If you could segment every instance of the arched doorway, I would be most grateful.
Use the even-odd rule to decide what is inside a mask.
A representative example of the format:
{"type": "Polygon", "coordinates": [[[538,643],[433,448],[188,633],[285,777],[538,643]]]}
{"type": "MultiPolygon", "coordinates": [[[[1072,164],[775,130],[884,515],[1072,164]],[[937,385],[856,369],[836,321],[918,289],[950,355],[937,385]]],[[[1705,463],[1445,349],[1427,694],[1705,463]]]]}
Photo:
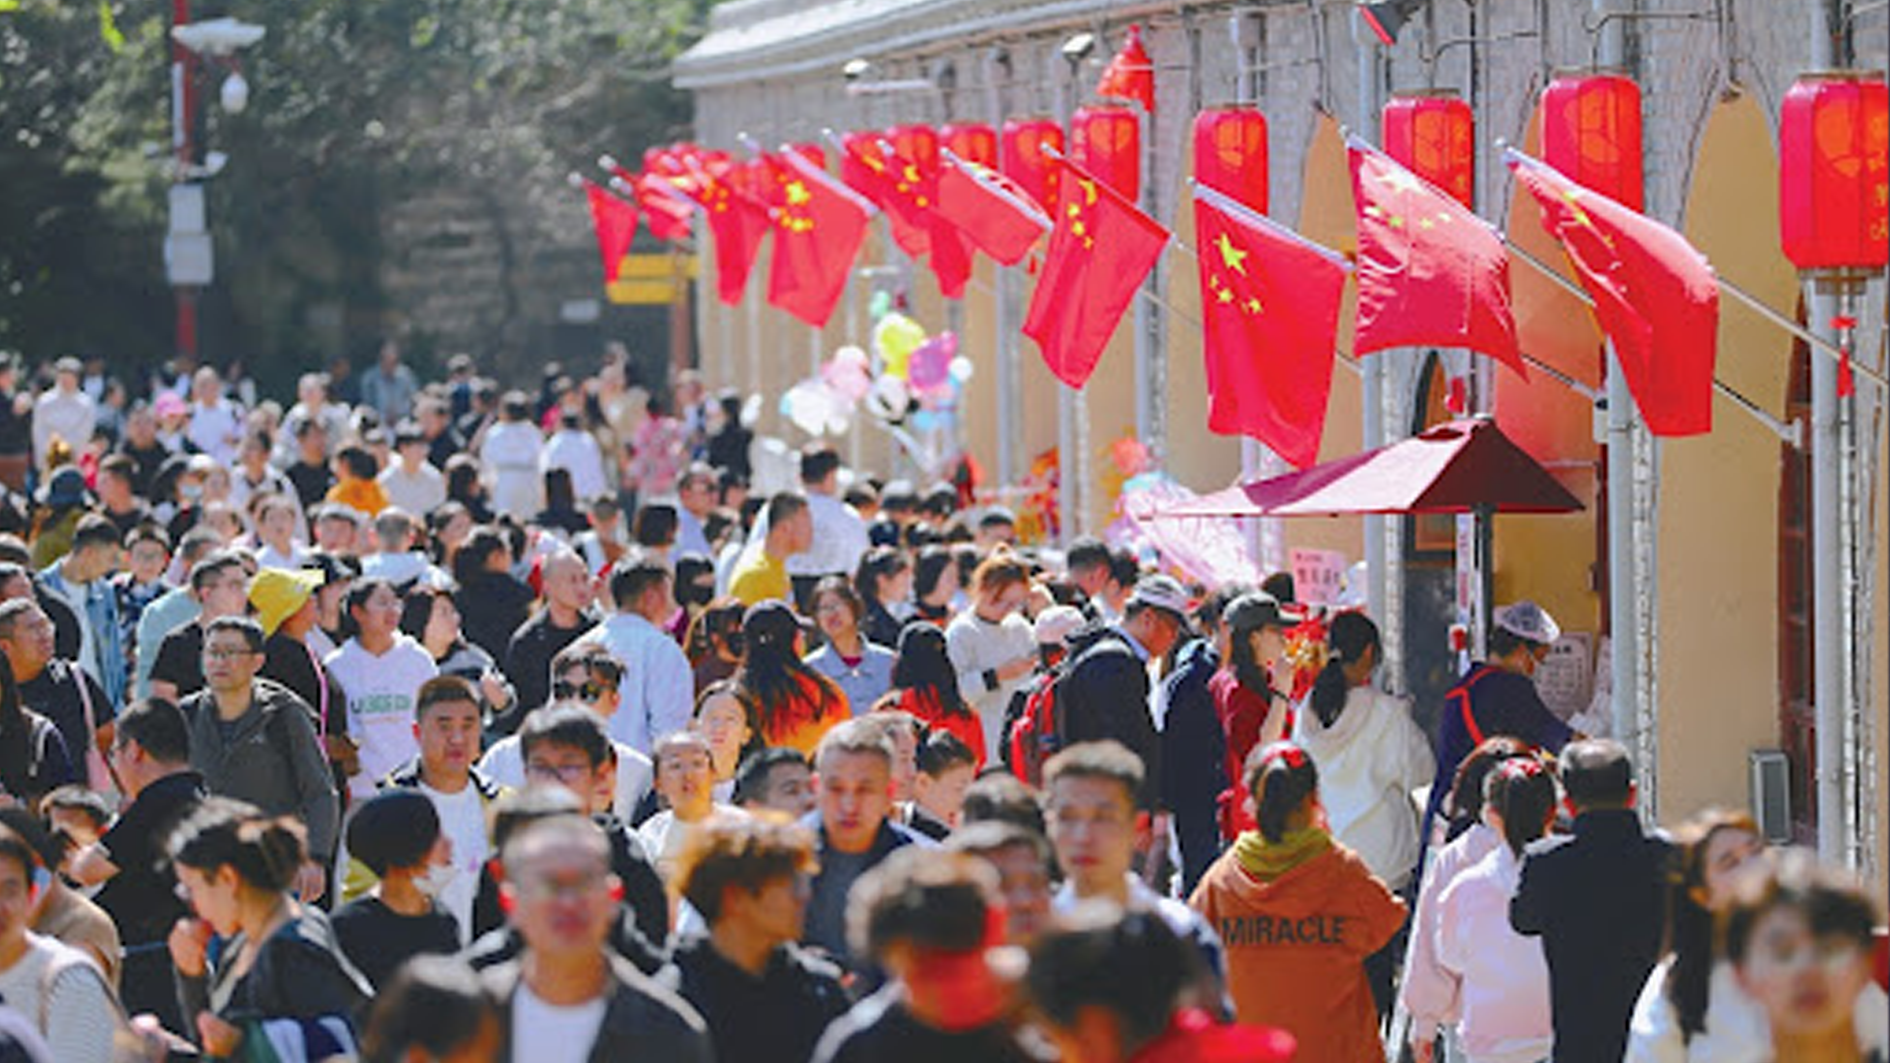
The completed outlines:
{"type": "MultiPolygon", "coordinates": [[[[1793,841],[1800,844],[1815,844],[1817,835],[1815,691],[1814,687],[1811,475],[1811,449],[1781,443],[1778,518],[1779,741],[1790,766],[1790,801],[1793,841]]],[[[1785,410],[1786,419],[1810,423],[1811,379],[1809,347],[1801,340],[1794,342],[1785,410]]],[[[1805,319],[1801,305],[1798,320],[1805,319]]]]}

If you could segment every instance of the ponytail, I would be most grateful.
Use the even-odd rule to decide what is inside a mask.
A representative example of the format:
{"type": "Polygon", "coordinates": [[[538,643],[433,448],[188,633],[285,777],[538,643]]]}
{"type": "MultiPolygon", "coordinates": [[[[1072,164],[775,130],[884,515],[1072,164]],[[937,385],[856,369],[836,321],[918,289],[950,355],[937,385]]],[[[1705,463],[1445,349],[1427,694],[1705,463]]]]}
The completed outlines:
{"type": "Polygon", "coordinates": [[[1486,803],[1497,812],[1502,821],[1504,840],[1514,855],[1521,856],[1527,845],[1543,836],[1556,803],[1556,789],[1554,781],[1540,760],[1530,756],[1503,761],[1489,777],[1486,786],[1486,803]]]}
{"type": "Polygon", "coordinates": [[[1269,843],[1279,843],[1287,833],[1289,820],[1318,790],[1317,770],[1311,759],[1301,747],[1289,741],[1280,741],[1256,749],[1250,754],[1244,780],[1256,803],[1256,819],[1262,837],[1269,843]]]}
{"type": "Polygon", "coordinates": [[[1314,682],[1309,699],[1311,707],[1323,726],[1331,728],[1344,710],[1350,686],[1344,671],[1346,666],[1361,661],[1367,651],[1377,651],[1381,643],[1377,626],[1361,612],[1350,611],[1337,614],[1330,623],[1327,640],[1327,660],[1314,682]]]}

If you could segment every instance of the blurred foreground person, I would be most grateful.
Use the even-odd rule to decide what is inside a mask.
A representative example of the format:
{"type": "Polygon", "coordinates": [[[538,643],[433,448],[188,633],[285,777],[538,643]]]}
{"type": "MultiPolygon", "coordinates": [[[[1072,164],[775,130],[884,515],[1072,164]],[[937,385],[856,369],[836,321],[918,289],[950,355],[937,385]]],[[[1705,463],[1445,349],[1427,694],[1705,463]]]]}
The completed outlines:
{"type": "Polygon", "coordinates": [[[1129,912],[1103,901],[1092,901],[1061,917],[1031,951],[1029,985],[1037,1011],[1044,1017],[1064,1063],[1267,1063],[1319,1056],[1295,1056],[1295,1039],[1285,1031],[1254,1026],[1216,1024],[1207,1012],[1184,1003],[1203,975],[1197,950],[1151,913],[1129,912]]]}
{"type": "Polygon", "coordinates": [[[1010,1063],[1054,1058],[1021,1029],[1019,983],[1025,962],[1020,951],[1002,946],[1003,919],[996,872],[982,858],[912,848],[899,852],[859,881],[852,893],[848,928],[855,952],[883,966],[890,976],[886,986],[830,1025],[813,1058],[819,1063],[957,1063],[970,1060],[1010,1063]]]}

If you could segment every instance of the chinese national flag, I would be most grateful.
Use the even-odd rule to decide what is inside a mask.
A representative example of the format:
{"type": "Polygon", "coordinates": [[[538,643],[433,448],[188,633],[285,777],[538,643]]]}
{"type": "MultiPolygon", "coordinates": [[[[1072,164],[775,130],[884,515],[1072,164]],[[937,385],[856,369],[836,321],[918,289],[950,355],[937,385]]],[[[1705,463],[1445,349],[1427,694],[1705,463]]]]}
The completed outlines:
{"type": "Polygon", "coordinates": [[[1061,173],[1055,223],[1040,276],[1021,331],[1038,344],[1052,373],[1073,388],[1083,387],[1141,282],[1154,266],[1172,234],[1102,181],[1061,157],[1052,161],[1061,173]]]}
{"type": "Polygon", "coordinates": [[[1154,107],[1154,89],[1153,64],[1142,42],[1139,26],[1132,25],[1120,50],[1115,54],[1099,79],[1096,88],[1096,95],[1107,98],[1129,99],[1140,103],[1145,111],[1152,112],[1154,107]]]}
{"type": "Polygon", "coordinates": [[[612,194],[589,180],[584,180],[584,186],[588,200],[603,268],[604,281],[607,285],[617,281],[622,260],[630,249],[638,218],[638,211],[635,205],[612,194]]]}
{"type": "Polygon", "coordinates": [[[770,227],[768,208],[754,188],[756,177],[751,169],[720,160],[708,162],[698,175],[701,186],[699,200],[708,222],[715,248],[718,296],[727,306],[739,304],[760,247],[770,227]]]}
{"type": "Polygon", "coordinates": [[[643,209],[652,234],[660,239],[673,242],[685,239],[691,234],[691,218],[693,211],[688,195],[668,178],[656,173],[646,171],[636,175],[633,184],[639,204],[643,209]]]}
{"type": "Polygon", "coordinates": [[[942,296],[947,299],[962,299],[972,270],[971,250],[965,238],[948,220],[934,212],[930,218],[928,263],[938,282],[942,296]]]}
{"type": "Polygon", "coordinates": [[[1348,266],[1339,254],[1302,239],[1219,192],[1197,185],[1194,202],[1209,399],[1209,429],[1217,433],[1258,438],[1295,467],[1304,468],[1316,462],[1329,398],[1338,323],[1348,266]]]}
{"type": "Polygon", "coordinates": [[[885,211],[895,244],[912,259],[920,258],[930,250],[930,226],[913,221],[897,202],[896,180],[892,169],[897,164],[883,153],[880,134],[873,131],[849,133],[842,140],[841,178],[849,186],[885,211]]]}
{"type": "Polygon", "coordinates": [[[952,223],[973,245],[1004,265],[1017,265],[1053,226],[1051,221],[1028,191],[997,172],[946,152],[937,184],[936,213],[952,223]]]}
{"type": "Polygon", "coordinates": [[[1594,311],[1606,335],[1612,340],[1623,374],[1650,431],[1657,436],[1683,436],[1710,432],[1718,318],[1718,284],[1709,264],[1680,234],[1600,193],[1584,188],[1546,164],[1511,150],[1506,160],[1520,182],[1536,198],[1545,230],[1560,241],[1583,286],[1594,301],[1594,311]]]}
{"type": "Polygon", "coordinates": [[[1422,180],[1391,158],[1354,137],[1348,144],[1357,208],[1357,317],[1355,349],[1361,355],[1390,348],[1419,346],[1464,347],[1490,355],[1526,377],[1509,302],[1508,255],[1495,231],[1453,197],[1422,180]]]}
{"type": "Polygon", "coordinates": [[[874,211],[872,205],[794,150],[767,157],[779,190],[774,215],[775,248],[769,280],[768,303],[817,328],[826,325],[840,297],[874,211]]]}

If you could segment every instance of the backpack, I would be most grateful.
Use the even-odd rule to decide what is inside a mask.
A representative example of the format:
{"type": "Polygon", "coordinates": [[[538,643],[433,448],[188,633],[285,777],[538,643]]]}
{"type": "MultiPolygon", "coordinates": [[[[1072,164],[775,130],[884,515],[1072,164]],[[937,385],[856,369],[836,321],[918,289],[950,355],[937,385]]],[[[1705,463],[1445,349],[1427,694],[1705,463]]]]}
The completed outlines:
{"type": "Polygon", "coordinates": [[[1006,711],[1000,755],[1006,767],[1021,781],[1033,788],[1041,787],[1043,764],[1062,747],[1062,722],[1057,703],[1057,687],[1063,675],[1063,666],[1034,676],[1030,684],[1013,695],[1006,711]]]}
{"type": "Polygon", "coordinates": [[[1059,696],[1062,682],[1094,649],[1121,642],[1107,628],[1095,627],[1081,630],[1070,637],[1068,654],[1057,666],[1034,677],[1030,684],[1014,694],[1006,711],[1000,755],[1004,763],[1018,779],[1034,789],[1042,785],[1043,764],[1065,744],[1065,722],[1059,696]]]}

